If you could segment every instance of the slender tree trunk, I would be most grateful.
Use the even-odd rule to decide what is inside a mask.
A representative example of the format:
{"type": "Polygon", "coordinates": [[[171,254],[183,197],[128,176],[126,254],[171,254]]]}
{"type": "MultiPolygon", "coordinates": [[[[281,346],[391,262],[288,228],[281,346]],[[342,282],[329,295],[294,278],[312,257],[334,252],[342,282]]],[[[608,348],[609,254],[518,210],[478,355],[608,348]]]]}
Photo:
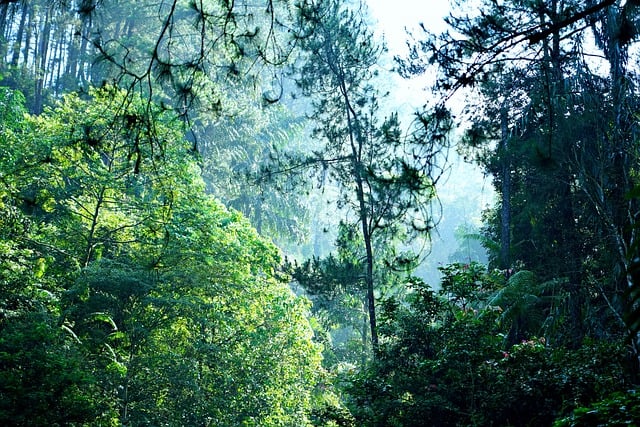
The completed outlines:
{"type": "Polygon", "coordinates": [[[94,251],[96,244],[96,236],[100,214],[102,209],[106,193],[106,187],[102,187],[98,193],[95,207],[92,213],[91,220],[91,225],[87,237],[86,241],[86,245],[83,263],[83,267],[88,267],[93,258],[94,251]]]}
{"type": "Polygon", "coordinates": [[[339,82],[339,88],[344,104],[347,126],[347,136],[351,150],[353,176],[356,187],[356,196],[358,203],[358,213],[365,249],[365,280],[367,309],[371,336],[371,341],[374,357],[378,351],[378,340],[374,285],[374,259],[370,221],[366,204],[363,174],[363,167],[361,158],[362,148],[362,134],[356,113],[351,103],[349,92],[343,70],[338,66],[339,62],[336,58],[327,38],[326,50],[330,68],[339,82]]]}
{"type": "MultiPolygon", "coordinates": [[[[10,5],[8,8],[7,14],[6,21],[3,34],[4,34],[5,39],[8,41],[13,30],[13,26],[12,23],[15,22],[15,16],[17,12],[17,5],[10,5]]],[[[22,0],[25,1],[31,1],[29,0],[22,0]]]]}
{"type": "MultiPolygon", "coordinates": [[[[365,275],[367,294],[367,302],[371,335],[371,341],[374,352],[374,356],[377,353],[378,347],[377,321],[376,316],[375,302],[374,285],[373,266],[374,262],[371,235],[369,231],[368,217],[366,214],[361,216],[361,221],[363,233],[363,238],[365,243],[366,257],[366,275],[365,275]]],[[[359,196],[359,202],[362,210],[364,204],[364,194],[361,189],[362,184],[360,181],[358,190],[359,196]]]]}
{"type": "Polygon", "coordinates": [[[63,73],[65,66],[64,48],[66,43],[67,33],[64,31],[60,31],[56,56],[56,60],[55,75],[52,75],[52,86],[55,90],[56,95],[62,93],[63,89],[60,84],[63,73]]]}
{"type": "Polygon", "coordinates": [[[501,199],[501,224],[500,247],[500,268],[508,270],[511,265],[510,254],[511,250],[510,246],[511,238],[511,157],[509,152],[508,141],[509,137],[508,132],[508,113],[506,105],[502,104],[500,111],[501,133],[499,151],[501,152],[502,172],[501,199]]]}
{"type": "Polygon", "coordinates": [[[33,32],[33,20],[34,22],[33,15],[34,13],[33,8],[28,8],[27,20],[27,24],[26,28],[27,28],[24,45],[23,50],[23,63],[25,67],[28,67],[29,61],[29,53],[33,32]]]}
{"type": "Polygon", "coordinates": [[[81,24],[73,26],[73,33],[71,36],[67,46],[67,57],[63,83],[65,88],[75,88],[75,85],[71,86],[72,81],[75,81],[77,77],[79,54],[79,40],[82,28],[81,24]]]}
{"type": "Polygon", "coordinates": [[[81,41],[79,50],[78,55],[78,66],[77,70],[76,79],[80,84],[85,85],[87,80],[86,69],[87,60],[86,59],[88,54],[87,49],[89,34],[90,29],[88,20],[84,19],[82,26],[82,30],[81,41]]]}
{"type": "MultiPolygon", "coordinates": [[[[43,87],[51,89],[54,81],[55,72],[59,56],[58,51],[59,45],[56,40],[54,40],[50,33],[49,40],[49,45],[47,57],[47,62],[44,68],[45,72],[43,76],[43,87]]],[[[53,34],[55,37],[55,30],[53,30],[53,34]]]]}
{"type": "Polygon", "coordinates": [[[4,58],[7,52],[8,36],[9,32],[7,28],[7,24],[8,20],[7,20],[9,5],[9,3],[4,3],[0,5],[0,58],[4,58]]]}
{"type": "Polygon", "coordinates": [[[45,16],[45,20],[40,40],[38,51],[36,58],[36,71],[37,73],[35,85],[34,104],[33,111],[36,115],[42,112],[43,104],[43,95],[45,76],[47,72],[47,65],[49,46],[51,27],[51,18],[53,6],[50,6],[45,16]]]}
{"type": "Polygon", "coordinates": [[[4,3],[0,4],[0,38],[4,39],[4,42],[6,42],[6,33],[5,35],[6,28],[9,3],[4,3]]]}
{"type": "MultiPolygon", "coordinates": [[[[360,334],[361,334],[362,349],[361,356],[361,366],[365,366],[367,358],[367,353],[366,351],[368,343],[368,336],[367,332],[369,328],[368,320],[368,316],[364,314],[367,310],[363,310],[362,323],[360,334]]],[[[363,309],[367,302],[365,298],[363,309]]]]}
{"type": "Polygon", "coordinates": [[[352,152],[353,171],[356,187],[356,196],[358,201],[359,217],[365,248],[366,263],[365,279],[367,303],[371,336],[371,343],[375,355],[378,349],[378,341],[374,286],[374,260],[371,231],[369,221],[368,209],[366,205],[363,175],[363,166],[361,160],[361,149],[359,149],[362,137],[352,105],[351,105],[347,88],[344,83],[344,79],[341,79],[341,88],[342,95],[345,101],[345,107],[347,120],[348,136],[352,152]]]}
{"type": "Polygon", "coordinates": [[[24,34],[25,27],[27,19],[28,11],[28,2],[25,0],[22,4],[22,8],[20,20],[15,42],[13,46],[12,55],[11,65],[16,66],[18,65],[21,49],[21,45],[24,34]]]}

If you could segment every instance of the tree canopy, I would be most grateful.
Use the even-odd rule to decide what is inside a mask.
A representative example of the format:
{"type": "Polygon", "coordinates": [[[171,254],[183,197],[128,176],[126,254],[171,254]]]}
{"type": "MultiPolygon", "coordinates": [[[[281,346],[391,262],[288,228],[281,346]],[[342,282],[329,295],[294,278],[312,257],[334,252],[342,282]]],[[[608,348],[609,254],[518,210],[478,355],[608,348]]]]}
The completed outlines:
{"type": "MultiPolygon", "coordinates": [[[[205,194],[195,161],[188,161],[188,144],[160,109],[153,129],[134,126],[138,108],[149,108],[141,99],[128,104],[123,94],[107,89],[92,92],[90,101],[69,94],[61,103],[37,117],[15,114],[3,136],[3,263],[2,418],[7,424],[58,423],[141,424],[288,425],[305,419],[320,359],[306,317],[307,303],[293,295],[276,272],[280,257],[275,247],[259,237],[246,220],[205,194]],[[152,137],[162,141],[163,153],[153,152],[152,137]],[[54,402],[60,413],[52,413],[49,402],[54,402]],[[66,406],[73,405],[76,412],[67,415],[66,406]]],[[[7,113],[21,112],[19,95],[5,89],[3,93],[7,113]]]]}

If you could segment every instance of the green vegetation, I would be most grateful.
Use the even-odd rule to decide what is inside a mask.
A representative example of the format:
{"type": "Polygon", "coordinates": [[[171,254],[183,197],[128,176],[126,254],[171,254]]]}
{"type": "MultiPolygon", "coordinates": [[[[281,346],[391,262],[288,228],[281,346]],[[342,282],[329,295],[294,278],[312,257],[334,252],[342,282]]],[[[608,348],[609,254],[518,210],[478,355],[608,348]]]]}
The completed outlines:
{"type": "Polygon", "coordinates": [[[37,117],[16,114],[21,108],[18,94],[3,90],[3,106],[14,122],[5,121],[3,140],[2,338],[0,342],[2,406],[0,416],[5,425],[77,424],[82,425],[194,425],[206,422],[215,425],[279,425],[304,424],[320,365],[319,350],[311,340],[311,330],[306,315],[308,304],[293,295],[276,271],[280,257],[275,247],[260,237],[240,214],[228,210],[203,192],[204,185],[195,162],[165,112],[155,111],[154,129],[138,126],[137,113],[150,107],[139,100],[126,104],[122,93],[111,90],[93,91],[89,102],[72,95],[37,117]]]}
{"type": "MultiPolygon", "coordinates": [[[[194,1],[0,1],[0,424],[11,426],[583,426],[640,425],[640,259],[637,36],[640,14],[636,2],[549,0],[455,1],[448,32],[413,34],[408,58],[395,58],[397,71],[408,77],[438,69],[436,82],[425,108],[408,118],[396,113],[382,87],[389,58],[384,45],[375,39],[364,4],[336,0],[194,1]],[[454,148],[492,177],[499,203],[483,212],[482,224],[472,224],[438,203],[438,190],[454,148]],[[418,276],[429,262],[429,235],[446,224],[460,245],[432,284],[418,276]],[[466,94],[464,109],[449,101],[466,94]],[[487,250],[488,264],[477,262],[487,250]]],[[[447,195],[458,212],[473,194],[447,195]]]]}

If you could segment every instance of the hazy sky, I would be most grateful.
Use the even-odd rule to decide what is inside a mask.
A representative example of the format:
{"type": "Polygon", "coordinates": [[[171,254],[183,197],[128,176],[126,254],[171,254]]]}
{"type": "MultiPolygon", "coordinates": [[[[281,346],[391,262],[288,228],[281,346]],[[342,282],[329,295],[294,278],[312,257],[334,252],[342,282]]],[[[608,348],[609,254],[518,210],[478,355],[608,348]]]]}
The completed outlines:
{"type": "MultiPolygon", "coordinates": [[[[448,13],[450,5],[448,0],[366,0],[373,19],[377,21],[376,32],[383,33],[387,45],[392,56],[397,55],[403,56],[407,38],[406,29],[416,29],[421,22],[432,32],[439,33],[447,29],[443,19],[448,13]]],[[[444,219],[452,214],[450,205],[463,196],[467,202],[464,207],[464,215],[469,224],[479,225],[481,213],[486,206],[494,203],[495,197],[489,178],[484,177],[481,171],[476,166],[463,162],[452,149],[449,159],[451,169],[446,180],[440,183],[438,191],[442,202],[444,219]]],[[[427,89],[434,76],[425,75],[408,81],[396,76],[391,76],[388,81],[392,87],[390,97],[394,108],[410,112],[429,101],[433,96],[427,89]]],[[[447,240],[452,238],[452,230],[443,230],[441,235],[433,236],[434,252],[438,252],[442,244],[440,238],[447,240]]],[[[442,253],[438,262],[446,262],[448,254],[442,253]]],[[[457,203],[458,209],[461,203],[457,203]]]]}
{"type": "Polygon", "coordinates": [[[378,22],[379,28],[384,32],[387,43],[390,49],[400,49],[404,46],[404,42],[406,38],[405,28],[416,28],[420,23],[424,23],[429,29],[435,32],[440,32],[445,28],[442,19],[447,13],[449,9],[449,0],[367,0],[371,14],[378,22]]]}
{"type": "MultiPolygon", "coordinates": [[[[449,8],[449,0],[365,0],[368,6],[370,14],[374,21],[377,21],[375,33],[383,36],[389,51],[388,60],[396,56],[405,57],[407,53],[406,42],[408,37],[407,30],[414,30],[418,38],[422,35],[419,26],[422,22],[431,32],[438,33],[444,31],[445,27],[443,17],[447,15],[449,8]]],[[[427,75],[407,81],[393,74],[388,81],[390,87],[384,89],[391,90],[393,100],[396,104],[393,108],[402,110],[413,111],[426,103],[428,95],[424,90],[433,83],[433,76],[427,75]]],[[[394,66],[390,62],[385,68],[394,66]]]]}

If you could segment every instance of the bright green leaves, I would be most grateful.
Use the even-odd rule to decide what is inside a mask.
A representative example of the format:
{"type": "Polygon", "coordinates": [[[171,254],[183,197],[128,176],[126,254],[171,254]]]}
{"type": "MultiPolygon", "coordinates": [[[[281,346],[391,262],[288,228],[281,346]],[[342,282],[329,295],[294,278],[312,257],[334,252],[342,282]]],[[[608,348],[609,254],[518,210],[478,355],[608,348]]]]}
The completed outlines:
{"type": "Polygon", "coordinates": [[[153,125],[138,118],[147,112],[148,106],[141,101],[127,103],[123,94],[109,89],[92,92],[93,102],[84,101],[70,94],[59,107],[47,114],[33,119],[37,140],[30,141],[33,146],[44,145],[48,151],[37,172],[47,176],[33,190],[41,200],[35,201],[42,210],[51,213],[61,240],[78,265],[83,266],[109,253],[115,254],[141,240],[149,227],[157,231],[174,198],[174,192],[190,183],[181,181],[185,178],[184,167],[174,161],[180,155],[185,155],[185,150],[180,145],[179,132],[168,126],[170,118],[161,116],[159,111],[151,112],[156,121],[153,125]]]}
{"type": "Polygon", "coordinates": [[[452,303],[464,311],[465,310],[482,308],[485,302],[491,294],[501,286],[504,279],[501,271],[488,272],[485,266],[476,262],[469,263],[456,263],[440,267],[438,268],[442,274],[441,289],[440,294],[444,296],[452,303]]]}
{"type": "Polygon", "coordinates": [[[24,119],[24,115],[26,112],[24,105],[25,100],[23,95],[19,92],[13,91],[3,86],[0,90],[0,131],[2,129],[3,139],[9,140],[11,134],[19,129],[24,119]]]}
{"type": "Polygon", "coordinates": [[[210,424],[222,426],[252,425],[261,426],[305,425],[320,358],[307,320],[308,302],[295,297],[275,272],[280,261],[278,249],[258,236],[247,220],[205,194],[199,171],[171,117],[140,100],[133,100],[110,88],[92,92],[90,101],[71,95],[37,118],[28,117],[20,123],[21,138],[3,146],[11,155],[2,159],[2,215],[0,235],[2,301],[0,356],[6,369],[0,393],[27,402],[34,398],[44,402],[27,416],[22,406],[2,408],[2,419],[41,419],[57,395],[61,423],[184,425],[210,424]],[[31,358],[40,362],[45,374],[22,373],[28,367],[20,361],[31,358]],[[35,388],[39,377],[62,386],[39,391],[35,388]],[[32,327],[44,333],[37,348],[24,344],[35,337],[32,327]],[[80,411],[64,419],[67,404],[80,411]],[[154,121],[138,120],[144,113],[154,121]]]}
{"type": "Polygon", "coordinates": [[[298,417],[302,420],[309,400],[309,390],[305,384],[312,384],[319,361],[317,350],[311,342],[310,330],[305,321],[306,305],[271,276],[278,259],[274,247],[265,243],[238,214],[230,213],[210,199],[202,198],[199,205],[193,205],[184,212],[176,210],[177,228],[171,231],[180,234],[170,241],[157,274],[157,290],[151,293],[151,313],[162,313],[172,320],[152,333],[149,344],[157,352],[165,351],[168,360],[162,361],[156,370],[158,386],[175,399],[164,404],[169,412],[188,418],[197,415],[190,413],[192,396],[200,394],[201,417],[210,417],[215,425],[285,425],[298,417]],[[180,372],[180,387],[171,386],[177,368],[180,372]]]}

